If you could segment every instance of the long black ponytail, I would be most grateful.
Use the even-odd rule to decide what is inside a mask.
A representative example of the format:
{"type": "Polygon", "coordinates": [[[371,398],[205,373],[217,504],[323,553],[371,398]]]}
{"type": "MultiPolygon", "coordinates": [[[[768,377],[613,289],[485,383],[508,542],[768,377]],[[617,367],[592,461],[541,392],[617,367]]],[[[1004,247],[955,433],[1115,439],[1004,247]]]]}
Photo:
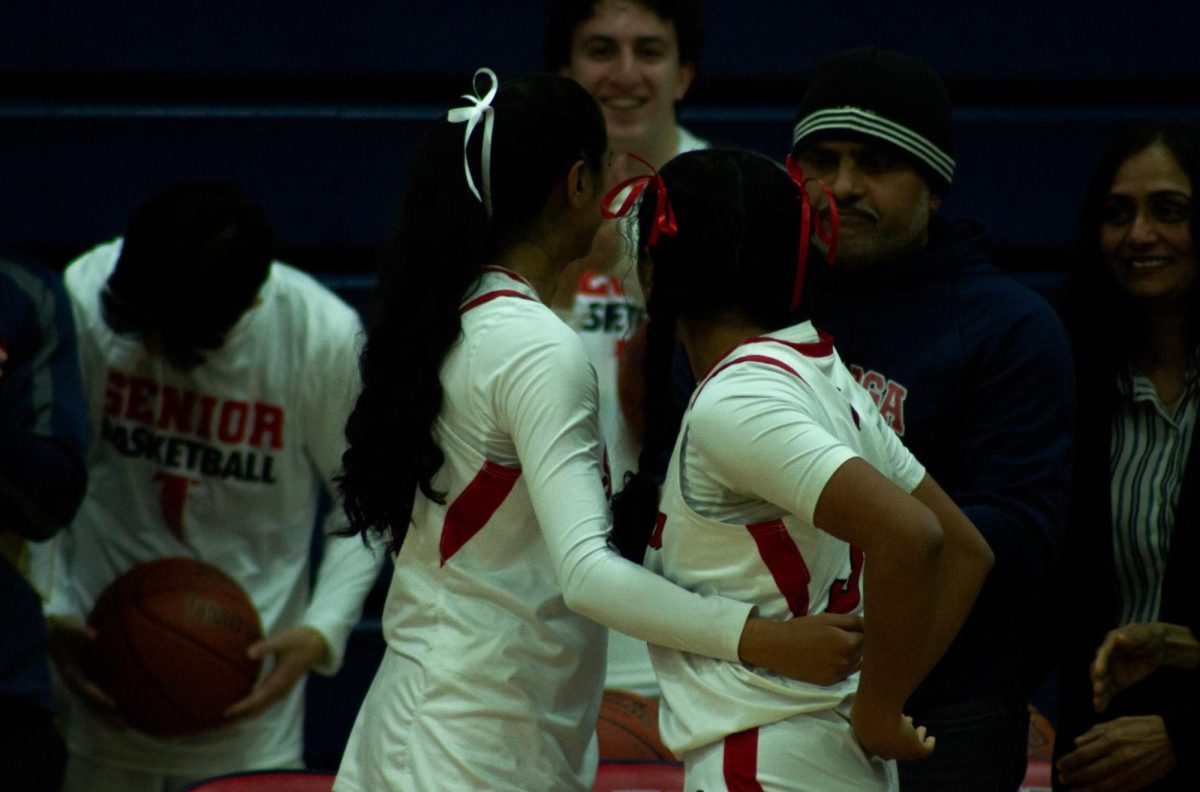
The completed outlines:
{"type": "MultiPolygon", "coordinates": [[[[686,153],[670,161],[660,172],[679,228],[674,236],[660,235],[649,255],[652,262],[644,372],[645,427],[638,469],[614,498],[614,543],[624,556],[640,564],[658,512],[658,493],[679,429],[685,404],[672,376],[677,352],[675,329],[678,318],[714,318],[731,311],[772,330],[798,322],[804,317],[790,306],[795,281],[801,212],[800,189],[780,165],[751,151],[713,149],[686,153]]],[[[656,213],[656,189],[652,182],[642,196],[638,217],[638,239],[649,240],[656,213]]],[[[809,256],[822,256],[817,247],[810,247],[809,256]]]]}
{"type": "Polygon", "coordinates": [[[482,174],[484,123],[477,125],[468,142],[467,157],[473,183],[490,198],[491,213],[469,188],[464,170],[464,124],[438,118],[416,151],[398,224],[382,256],[377,317],[370,330],[361,363],[363,388],[345,429],[348,442],[339,483],[351,532],[389,535],[391,552],[399,552],[410,523],[417,490],[434,501],[445,502],[431,481],[445,460],[434,434],[434,424],[443,404],[440,366],[462,330],[458,306],[483,269],[538,223],[554,185],[581,159],[599,174],[607,146],[603,117],[593,99],[576,82],[556,76],[538,75],[504,79],[491,103],[494,113],[489,174],[482,174]]]}

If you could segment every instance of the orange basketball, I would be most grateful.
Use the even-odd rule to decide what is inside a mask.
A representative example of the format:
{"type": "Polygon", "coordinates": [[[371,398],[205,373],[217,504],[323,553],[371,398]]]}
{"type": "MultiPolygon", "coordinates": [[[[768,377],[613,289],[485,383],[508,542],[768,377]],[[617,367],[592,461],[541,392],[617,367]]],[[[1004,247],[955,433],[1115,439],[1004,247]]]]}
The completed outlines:
{"type": "Polygon", "coordinates": [[[604,693],[596,729],[599,745],[600,759],[604,761],[619,760],[658,760],[675,761],[676,758],[660,739],[658,729],[658,701],[632,692],[616,689],[606,689],[604,693]]]}
{"type": "Polygon", "coordinates": [[[119,711],[132,727],[160,736],[186,735],[226,724],[224,710],[250,692],[259,674],[261,662],[247,659],[245,650],[262,636],[261,618],[237,582],[211,564],[186,558],[166,558],[138,564],[118,577],[102,592],[88,620],[99,636],[85,662],[88,675],[116,700],[119,711]]]}

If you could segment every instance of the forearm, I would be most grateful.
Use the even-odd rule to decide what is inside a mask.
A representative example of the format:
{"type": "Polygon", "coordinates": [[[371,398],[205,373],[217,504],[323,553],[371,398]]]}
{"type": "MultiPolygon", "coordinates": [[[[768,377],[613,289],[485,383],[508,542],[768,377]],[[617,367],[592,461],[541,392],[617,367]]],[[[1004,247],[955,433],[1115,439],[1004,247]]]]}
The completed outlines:
{"type": "Polygon", "coordinates": [[[926,623],[926,661],[930,669],[938,662],[963,625],[975,602],[994,561],[994,556],[981,535],[964,513],[956,506],[932,478],[927,476],[912,494],[935,514],[943,529],[944,542],[943,551],[930,581],[929,588],[933,601],[926,623]]]}
{"type": "MultiPolygon", "coordinates": [[[[357,537],[333,536],[326,532],[322,557],[311,598],[301,625],[317,631],[327,642],[329,650],[327,660],[315,669],[322,674],[334,674],[340,666],[349,635],[360,617],[364,600],[378,576],[385,559],[382,547],[368,547],[357,537]]],[[[326,529],[339,525],[336,510],[327,521],[326,529]]]]}
{"type": "Polygon", "coordinates": [[[721,597],[707,597],[688,591],[644,568],[626,561],[605,545],[596,545],[586,558],[570,563],[571,572],[564,581],[564,599],[573,610],[609,627],[653,644],[723,660],[756,662],[755,648],[762,648],[755,635],[743,636],[753,606],[721,597]]]}
{"type": "Polygon", "coordinates": [[[933,654],[930,650],[929,616],[934,607],[934,587],[923,583],[934,578],[941,564],[942,546],[935,535],[916,541],[898,541],[866,551],[863,586],[865,592],[863,658],[855,710],[870,717],[889,718],[898,716],[905,702],[933,665],[933,654]]]}

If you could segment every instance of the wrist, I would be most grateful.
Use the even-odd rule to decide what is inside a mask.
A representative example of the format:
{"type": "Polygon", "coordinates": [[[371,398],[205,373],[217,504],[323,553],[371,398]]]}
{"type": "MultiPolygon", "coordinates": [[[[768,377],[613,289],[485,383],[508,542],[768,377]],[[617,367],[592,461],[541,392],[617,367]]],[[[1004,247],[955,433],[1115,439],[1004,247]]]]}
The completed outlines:
{"type": "Polygon", "coordinates": [[[869,685],[864,688],[861,677],[859,688],[855,695],[852,708],[852,718],[857,718],[860,722],[889,723],[903,716],[903,701],[878,693],[869,685]]]}
{"type": "Polygon", "coordinates": [[[1168,625],[1164,648],[1164,664],[1187,670],[1193,670],[1200,667],[1200,645],[1192,632],[1188,627],[1180,625],[1168,625]]]}
{"type": "Polygon", "coordinates": [[[759,666],[766,666],[765,647],[769,645],[773,622],[757,617],[751,616],[746,619],[738,644],[738,657],[740,661],[748,665],[759,666]]]}

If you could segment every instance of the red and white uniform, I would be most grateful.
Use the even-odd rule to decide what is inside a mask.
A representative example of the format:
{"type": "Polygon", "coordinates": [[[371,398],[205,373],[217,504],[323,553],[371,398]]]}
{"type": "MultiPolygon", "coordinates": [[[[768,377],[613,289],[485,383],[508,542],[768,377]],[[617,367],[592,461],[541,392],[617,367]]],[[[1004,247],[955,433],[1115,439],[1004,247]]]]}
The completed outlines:
{"type": "Polygon", "coordinates": [[[590,790],[598,757],[593,736],[604,670],[605,630],[588,616],[688,651],[734,660],[749,605],[695,596],[620,558],[608,546],[609,523],[596,411],[596,383],[577,336],[540,302],[531,286],[509,271],[491,267],[462,305],[462,335],[442,363],[443,407],[434,431],[446,461],[431,483],[447,496],[441,505],[417,493],[412,524],[399,554],[383,617],[387,651],[351,734],[335,788],[347,792],[383,790],[590,790]]]}
{"type": "MultiPolygon", "coordinates": [[[[886,424],[871,399],[838,358],[831,341],[806,322],[742,344],[726,355],[701,382],[685,415],[663,488],[659,523],[647,552],[647,565],[691,591],[752,602],[762,617],[780,619],[826,612],[861,613],[862,552],[813,526],[813,511],[828,480],[849,458],[862,457],[907,492],[918,486],[925,472],[886,424]]],[[[664,695],[659,724],[664,742],[688,764],[689,788],[724,789],[722,775],[731,772],[791,780],[794,789],[886,788],[891,768],[862,754],[850,733],[849,711],[858,675],[826,687],[786,679],[764,670],[651,646],[651,656],[664,695]],[[794,766],[794,758],[762,746],[793,743],[805,734],[824,735],[813,744],[812,765],[828,765],[828,780],[822,784],[819,768],[794,766]]]]}
{"type": "MultiPolygon", "coordinates": [[[[224,345],[191,373],[180,372],[136,340],[115,335],[102,317],[100,296],[120,253],[120,240],[94,248],[67,268],[64,279],[75,310],[86,400],[93,440],[88,462],[88,491],[74,522],[58,539],[49,612],[85,619],[104,586],[138,562],[169,556],[195,557],[220,567],[241,584],[258,610],[266,634],[297,624],[316,628],[328,641],[333,658],[321,671],[332,674],[339,667],[345,644],[382,562],[382,553],[370,553],[357,538],[327,538],[315,585],[310,591],[310,552],[321,490],[333,495],[332,476],[341,468],[345,422],[357,391],[360,323],[355,311],[305,273],[274,262],[255,305],[246,311],[228,333],[224,345]]],[[[304,689],[302,682],[283,700],[256,717],[216,730],[179,739],[159,739],[136,731],[112,729],[73,699],[66,713],[66,736],[72,753],[106,765],[174,777],[196,777],[256,767],[297,766],[301,762],[304,689]]],[[[335,506],[330,522],[346,524],[335,506]]]]}

